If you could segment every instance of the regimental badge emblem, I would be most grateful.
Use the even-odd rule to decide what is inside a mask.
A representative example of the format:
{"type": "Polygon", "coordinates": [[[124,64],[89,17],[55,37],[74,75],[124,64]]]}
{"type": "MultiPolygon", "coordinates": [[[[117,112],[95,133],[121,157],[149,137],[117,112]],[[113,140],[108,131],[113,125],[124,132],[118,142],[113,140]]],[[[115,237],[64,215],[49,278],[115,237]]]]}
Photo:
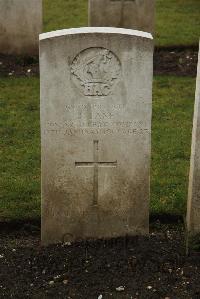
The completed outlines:
{"type": "Polygon", "coordinates": [[[121,65],[119,60],[115,54],[109,50],[104,48],[99,48],[95,47],[86,49],[79,53],[74,59],[72,63],[71,68],[72,79],[74,83],[81,91],[85,96],[95,96],[100,97],[107,96],[111,93],[119,79],[121,75],[121,65]]]}

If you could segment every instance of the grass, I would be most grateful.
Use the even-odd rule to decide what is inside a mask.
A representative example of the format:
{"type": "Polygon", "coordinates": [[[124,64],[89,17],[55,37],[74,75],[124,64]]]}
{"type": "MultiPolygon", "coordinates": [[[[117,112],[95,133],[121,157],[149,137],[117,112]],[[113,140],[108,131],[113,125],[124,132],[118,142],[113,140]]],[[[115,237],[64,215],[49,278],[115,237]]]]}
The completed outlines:
{"type": "MultiPolygon", "coordinates": [[[[0,219],[23,219],[40,217],[40,145],[39,122],[39,78],[5,78],[0,81],[0,149],[1,158],[0,163],[1,172],[0,185],[1,192],[0,197],[0,219]]],[[[181,214],[185,212],[187,192],[189,162],[194,95],[195,81],[193,78],[180,78],[163,76],[155,78],[154,83],[153,118],[152,162],[151,203],[151,213],[166,213],[181,214]]]]}
{"type": "Polygon", "coordinates": [[[87,26],[87,6],[88,0],[43,0],[43,2],[44,8],[43,6],[44,14],[44,30],[45,32],[55,30],[66,28],[75,27],[87,26]]]}
{"type": "Polygon", "coordinates": [[[40,147],[39,124],[39,79],[24,79],[1,79],[0,84],[0,105],[1,109],[0,120],[0,131],[1,135],[0,142],[0,153],[2,158],[0,163],[1,174],[0,183],[1,187],[0,202],[0,219],[10,219],[33,218],[38,216],[40,212],[40,147]]]}
{"type": "Polygon", "coordinates": [[[183,78],[162,76],[156,78],[154,82],[153,107],[152,143],[152,170],[151,183],[152,193],[151,208],[153,213],[160,213],[183,214],[186,209],[187,192],[189,172],[189,165],[191,146],[191,140],[192,124],[195,88],[195,80],[191,78],[183,78]]]}
{"type": "Polygon", "coordinates": [[[156,0],[156,46],[177,46],[196,45],[199,43],[200,31],[200,0],[156,0]]]}
{"type": "MultiPolygon", "coordinates": [[[[155,42],[157,46],[182,46],[197,45],[199,40],[200,32],[200,0],[156,0],[156,31],[155,42]]],[[[88,14],[88,0],[44,0],[44,31],[51,31],[65,28],[87,26],[88,14]]]]}

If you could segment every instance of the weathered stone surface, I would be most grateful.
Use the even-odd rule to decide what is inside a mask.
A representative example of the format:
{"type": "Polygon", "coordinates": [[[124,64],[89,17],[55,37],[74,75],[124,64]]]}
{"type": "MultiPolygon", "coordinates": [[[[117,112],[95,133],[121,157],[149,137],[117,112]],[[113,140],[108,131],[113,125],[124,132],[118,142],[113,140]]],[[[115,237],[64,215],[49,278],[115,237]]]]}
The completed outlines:
{"type": "Polygon", "coordinates": [[[100,26],[116,27],[127,28],[149,32],[154,33],[154,24],[155,4],[155,0],[89,0],[89,26],[96,26],[102,27],[100,26]]]}
{"type": "Polygon", "coordinates": [[[115,237],[124,235],[147,234],[149,226],[149,181],[151,130],[152,92],[153,41],[151,34],[126,29],[108,28],[82,28],[65,30],[42,34],[40,38],[41,102],[42,166],[42,238],[43,244],[89,238],[115,237]]]}
{"type": "Polygon", "coordinates": [[[39,35],[42,31],[42,0],[0,0],[0,53],[9,54],[33,55],[38,54],[39,48],[39,35]]]}
{"type": "Polygon", "coordinates": [[[192,142],[191,156],[190,169],[189,184],[188,199],[187,222],[188,233],[191,235],[200,234],[200,51],[199,53],[199,59],[197,73],[196,91],[194,111],[193,125],[192,142]]]}

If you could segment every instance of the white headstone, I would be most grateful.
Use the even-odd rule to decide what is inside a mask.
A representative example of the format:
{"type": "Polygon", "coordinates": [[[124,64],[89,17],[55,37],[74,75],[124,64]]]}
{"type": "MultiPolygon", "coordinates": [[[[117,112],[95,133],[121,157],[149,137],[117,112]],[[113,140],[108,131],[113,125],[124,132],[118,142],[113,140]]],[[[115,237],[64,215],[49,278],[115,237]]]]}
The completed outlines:
{"type": "Polygon", "coordinates": [[[39,55],[39,35],[42,31],[42,0],[0,0],[0,53],[6,54],[27,55],[39,55]]]}
{"type": "Polygon", "coordinates": [[[42,240],[44,244],[88,238],[97,238],[114,237],[127,235],[147,234],[149,226],[149,180],[151,137],[153,43],[151,34],[137,31],[113,28],[79,28],[52,32],[40,35],[41,107],[42,165],[42,240]]]}
{"type": "Polygon", "coordinates": [[[149,32],[154,33],[154,26],[155,4],[155,0],[89,0],[89,26],[102,26],[127,28],[149,32]]]}
{"type": "Polygon", "coordinates": [[[197,72],[196,93],[194,111],[192,142],[191,157],[190,168],[189,185],[188,200],[187,219],[187,223],[188,233],[191,235],[200,234],[200,50],[199,52],[199,59],[197,72]]]}

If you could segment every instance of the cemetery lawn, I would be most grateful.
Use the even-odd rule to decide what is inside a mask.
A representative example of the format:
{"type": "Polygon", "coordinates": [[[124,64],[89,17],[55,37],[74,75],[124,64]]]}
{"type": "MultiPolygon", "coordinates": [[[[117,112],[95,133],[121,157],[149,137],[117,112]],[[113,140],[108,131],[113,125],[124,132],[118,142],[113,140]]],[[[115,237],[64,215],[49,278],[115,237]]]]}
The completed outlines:
{"type": "MultiPolygon", "coordinates": [[[[19,78],[1,78],[0,85],[0,152],[1,156],[0,165],[1,172],[0,183],[1,194],[0,195],[0,221],[13,220],[29,220],[40,219],[40,148],[39,105],[39,80],[37,77],[27,78],[23,77],[19,78]]],[[[152,160],[151,183],[151,214],[157,214],[184,215],[186,208],[187,191],[188,177],[193,110],[195,83],[195,79],[187,77],[156,76],[154,81],[153,104],[152,160]]]]}
{"type": "MultiPolygon", "coordinates": [[[[156,0],[156,46],[185,46],[198,45],[200,28],[200,4],[199,0],[156,0]]],[[[88,0],[48,0],[44,0],[44,32],[66,28],[75,27],[87,26],[88,12],[87,6],[88,0]]]]}

